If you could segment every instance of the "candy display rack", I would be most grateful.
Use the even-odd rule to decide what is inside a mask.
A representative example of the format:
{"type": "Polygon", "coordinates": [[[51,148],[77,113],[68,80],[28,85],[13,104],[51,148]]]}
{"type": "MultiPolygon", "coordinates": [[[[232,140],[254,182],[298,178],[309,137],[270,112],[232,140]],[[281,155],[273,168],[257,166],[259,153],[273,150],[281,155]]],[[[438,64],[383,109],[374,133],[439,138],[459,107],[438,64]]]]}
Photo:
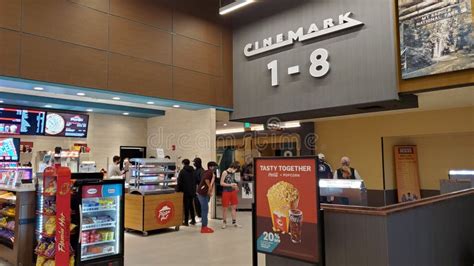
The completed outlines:
{"type": "Polygon", "coordinates": [[[0,258],[14,265],[31,265],[32,261],[32,254],[35,217],[35,196],[34,187],[15,187],[0,185],[0,258]]]}
{"type": "Polygon", "coordinates": [[[70,223],[71,219],[70,196],[71,198],[71,173],[69,169],[65,167],[47,167],[39,179],[39,183],[37,192],[38,196],[37,221],[37,245],[35,249],[36,259],[36,265],[40,266],[59,265],[75,265],[74,252],[70,243],[70,237],[71,231],[75,229],[75,225],[70,223]]]}

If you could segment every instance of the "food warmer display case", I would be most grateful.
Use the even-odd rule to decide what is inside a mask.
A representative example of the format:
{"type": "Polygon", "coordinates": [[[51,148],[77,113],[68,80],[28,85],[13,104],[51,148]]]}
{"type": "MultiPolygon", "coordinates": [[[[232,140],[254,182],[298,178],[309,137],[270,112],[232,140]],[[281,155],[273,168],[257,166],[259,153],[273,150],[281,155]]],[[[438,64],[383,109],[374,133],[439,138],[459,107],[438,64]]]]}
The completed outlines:
{"type": "Polygon", "coordinates": [[[173,227],[178,230],[183,221],[183,194],[174,191],[177,183],[175,175],[175,163],[169,160],[157,159],[133,159],[129,160],[135,165],[132,168],[132,177],[129,184],[129,192],[125,196],[125,229],[139,231],[146,235],[149,231],[166,228],[173,227]]]}
{"type": "Polygon", "coordinates": [[[320,192],[320,196],[325,197],[334,197],[333,203],[349,205],[367,206],[367,190],[363,180],[336,179],[320,179],[319,182],[320,192]]]}

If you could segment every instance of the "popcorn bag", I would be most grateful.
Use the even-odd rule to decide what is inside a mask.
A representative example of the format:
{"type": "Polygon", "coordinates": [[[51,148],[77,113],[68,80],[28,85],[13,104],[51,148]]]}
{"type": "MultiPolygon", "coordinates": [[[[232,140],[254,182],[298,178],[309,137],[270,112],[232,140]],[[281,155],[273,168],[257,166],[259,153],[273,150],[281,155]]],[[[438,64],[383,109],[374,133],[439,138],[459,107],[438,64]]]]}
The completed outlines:
{"type": "Polygon", "coordinates": [[[273,231],[278,232],[285,233],[289,233],[289,213],[291,209],[297,209],[299,202],[299,193],[295,186],[290,183],[284,181],[280,181],[268,189],[267,193],[267,197],[269,205],[270,213],[272,220],[273,231]]]}

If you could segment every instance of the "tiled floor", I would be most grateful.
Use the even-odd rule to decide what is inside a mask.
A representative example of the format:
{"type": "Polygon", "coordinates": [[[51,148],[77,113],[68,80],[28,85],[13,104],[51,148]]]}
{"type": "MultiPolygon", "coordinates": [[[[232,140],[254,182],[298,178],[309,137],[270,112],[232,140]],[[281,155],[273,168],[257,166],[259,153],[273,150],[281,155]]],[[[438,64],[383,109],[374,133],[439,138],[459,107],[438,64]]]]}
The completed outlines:
{"type": "MultiPolygon", "coordinates": [[[[215,229],[215,233],[211,234],[200,234],[200,226],[181,227],[180,231],[177,232],[173,230],[151,234],[145,237],[140,234],[130,233],[125,233],[125,265],[141,266],[148,265],[169,265],[173,266],[188,265],[202,266],[223,265],[244,266],[251,265],[251,212],[239,212],[239,223],[244,227],[240,228],[229,227],[225,230],[221,229],[222,222],[217,220],[210,220],[210,226],[215,229]]],[[[10,266],[10,265],[0,260],[0,266],[10,266]]]]}
{"type": "Polygon", "coordinates": [[[211,234],[199,234],[200,226],[190,227],[181,227],[179,232],[172,231],[159,233],[145,237],[138,234],[126,233],[125,240],[125,265],[174,265],[204,265],[208,266],[213,265],[225,265],[246,266],[252,264],[251,243],[251,212],[241,212],[239,215],[239,222],[244,227],[240,228],[229,227],[224,230],[220,228],[223,222],[215,220],[210,220],[210,226],[215,229],[215,233],[211,234]]]}

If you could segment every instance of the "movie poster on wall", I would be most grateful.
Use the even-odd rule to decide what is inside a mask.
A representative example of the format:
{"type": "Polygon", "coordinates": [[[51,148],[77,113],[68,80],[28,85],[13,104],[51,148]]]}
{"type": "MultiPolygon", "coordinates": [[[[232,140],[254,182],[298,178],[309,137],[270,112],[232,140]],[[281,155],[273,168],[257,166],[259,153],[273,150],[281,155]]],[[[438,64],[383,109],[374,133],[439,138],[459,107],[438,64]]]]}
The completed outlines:
{"type": "Polygon", "coordinates": [[[406,79],[461,70],[465,69],[474,68],[474,40],[472,12],[472,5],[471,0],[398,0],[398,11],[400,42],[400,57],[402,78],[406,79]]]}
{"type": "Polygon", "coordinates": [[[259,158],[255,159],[256,213],[256,225],[254,233],[254,239],[257,252],[292,258],[298,260],[316,263],[321,262],[319,227],[319,214],[318,191],[316,172],[316,158],[294,157],[292,158],[259,158]]]}

